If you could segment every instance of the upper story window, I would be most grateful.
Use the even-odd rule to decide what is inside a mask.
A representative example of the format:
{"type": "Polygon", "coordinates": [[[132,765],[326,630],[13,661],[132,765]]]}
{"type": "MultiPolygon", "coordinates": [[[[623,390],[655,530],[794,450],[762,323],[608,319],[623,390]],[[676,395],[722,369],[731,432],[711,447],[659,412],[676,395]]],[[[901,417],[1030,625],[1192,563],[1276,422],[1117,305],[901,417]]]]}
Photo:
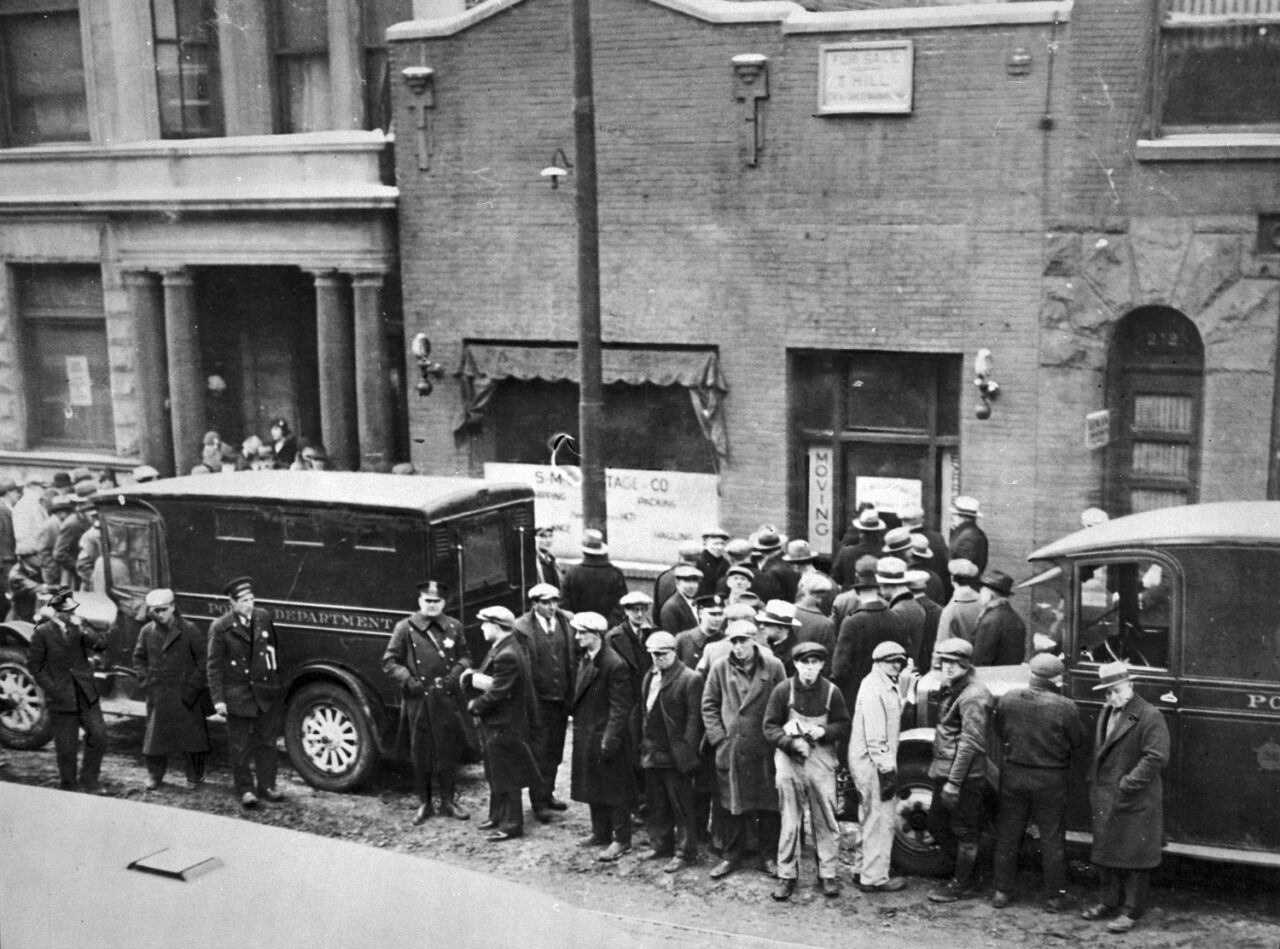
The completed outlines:
{"type": "Polygon", "coordinates": [[[278,95],[279,130],[285,134],[331,129],[332,97],[329,64],[327,0],[275,0],[274,47],[278,95]]]}
{"type": "Polygon", "coordinates": [[[371,129],[389,129],[391,124],[391,110],[387,51],[385,37],[386,31],[392,24],[413,19],[412,0],[364,0],[362,6],[364,54],[364,81],[366,126],[371,129]]]}
{"type": "Polygon", "coordinates": [[[152,0],[153,32],[161,133],[163,138],[217,137],[224,134],[217,41],[216,17],[213,0],[152,0]]]}
{"type": "Polygon", "coordinates": [[[1266,132],[1280,131],[1280,0],[1253,0],[1246,4],[1236,0],[1171,0],[1162,23],[1156,114],[1162,134],[1241,131],[1266,132]]]}
{"type": "Polygon", "coordinates": [[[74,0],[0,0],[0,146],[17,147],[48,143],[85,142],[90,140],[84,62],[82,49],[78,5],[74,0]]]}

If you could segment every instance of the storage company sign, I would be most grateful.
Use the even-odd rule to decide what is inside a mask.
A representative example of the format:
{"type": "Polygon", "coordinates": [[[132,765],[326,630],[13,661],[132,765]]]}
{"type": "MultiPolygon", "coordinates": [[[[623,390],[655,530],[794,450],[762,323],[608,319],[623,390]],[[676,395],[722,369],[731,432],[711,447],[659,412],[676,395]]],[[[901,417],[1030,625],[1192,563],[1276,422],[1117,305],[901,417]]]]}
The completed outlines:
{"type": "MultiPolygon", "coordinates": [[[[714,475],[607,468],[605,472],[610,560],[668,564],[677,561],[679,544],[689,540],[700,540],[703,527],[719,524],[718,478],[714,475]]],[[[580,540],[583,524],[580,470],[575,467],[496,463],[484,464],[485,478],[492,480],[528,483],[535,491],[536,524],[556,527],[554,554],[570,559],[581,557],[580,540]]]]}

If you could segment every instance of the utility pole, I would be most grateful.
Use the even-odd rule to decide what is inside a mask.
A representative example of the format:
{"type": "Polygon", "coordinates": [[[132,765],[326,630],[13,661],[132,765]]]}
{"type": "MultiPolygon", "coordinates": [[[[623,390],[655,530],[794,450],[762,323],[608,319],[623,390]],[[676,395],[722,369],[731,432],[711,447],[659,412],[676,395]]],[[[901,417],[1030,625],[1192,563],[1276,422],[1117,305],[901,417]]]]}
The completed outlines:
{"type": "Polygon", "coordinates": [[[580,373],[579,432],[581,457],[583,526],[607,533],[607,506],[602,444],[603,414],[602,348],[600,306],[597,183],[591,32],[589,0],[571,0],[573,65],[578,261],[579,365],[580,373]]]}

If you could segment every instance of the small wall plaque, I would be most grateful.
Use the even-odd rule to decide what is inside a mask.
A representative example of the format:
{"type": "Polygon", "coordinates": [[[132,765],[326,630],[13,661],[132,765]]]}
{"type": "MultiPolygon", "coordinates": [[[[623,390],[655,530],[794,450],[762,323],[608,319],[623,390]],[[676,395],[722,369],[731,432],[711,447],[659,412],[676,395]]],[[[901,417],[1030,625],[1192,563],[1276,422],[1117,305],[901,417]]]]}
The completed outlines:
{"type": "Polygon", "coordinates": [[[818,114],[909,114],[912,110],[913,62],[913,42],[908,40],[846,43],[820,46],[818,114]]]}

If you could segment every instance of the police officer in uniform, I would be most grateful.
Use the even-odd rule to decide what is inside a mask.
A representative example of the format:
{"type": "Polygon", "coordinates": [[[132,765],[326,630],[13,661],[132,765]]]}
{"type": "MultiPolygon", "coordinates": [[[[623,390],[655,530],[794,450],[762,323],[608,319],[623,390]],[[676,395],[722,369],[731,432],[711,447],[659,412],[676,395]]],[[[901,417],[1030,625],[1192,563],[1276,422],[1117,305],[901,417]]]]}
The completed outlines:
{"type": "Polygon", "coordinates": [[[412,821],[417,826],[433,815],[432,795],[433,785],[440,793],[440,814],[460,820],[470,818],[455,800],[455,771],[461,763],[467,737],[461,711],[460,676],[472,666],[461,623],[444,613],[445,586],[431,579],[417,585],[419,610],[397,623],[382,659],[382,670],[398,683],[402,692],[400,734],[407,737],[420,805],[412,821]]]}
{"type": "Polygon", "coordinates": [[[279,676],[277,638],[269,612],[255,607],[251,577],[239,577],[223,587],[232,609],[211,624],[208,637],[208,684],[216,713],[226,718],[235,792],[244,808],[256,807],[261,797],[273,802],[284,799],[276,787],[277,751],[275,746],[283,730],[283,691],[279,676]]]}

